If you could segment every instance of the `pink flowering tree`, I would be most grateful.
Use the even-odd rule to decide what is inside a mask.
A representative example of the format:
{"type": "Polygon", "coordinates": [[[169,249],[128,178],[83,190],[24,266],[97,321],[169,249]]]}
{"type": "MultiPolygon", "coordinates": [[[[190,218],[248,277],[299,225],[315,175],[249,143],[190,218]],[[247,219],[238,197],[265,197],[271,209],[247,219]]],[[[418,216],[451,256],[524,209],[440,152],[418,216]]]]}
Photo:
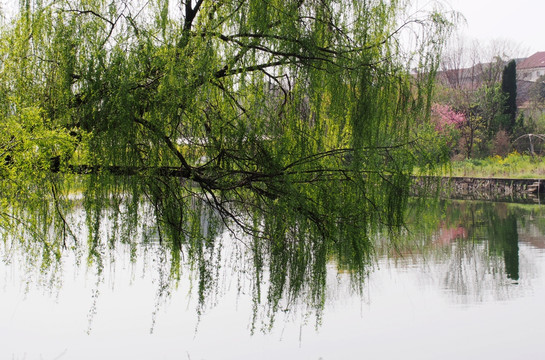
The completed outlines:
{"type": "Polygon", "coordinates": [[[467,125],[469,124],[469,120],[463,112],[456,112],[448,105],[436,103],[432,105],[431,112],[431,122],[435,129],[441,136],[445,142],[445,144],[450,150],[450,156],[452,157],[459,153],[466,153],[465,144],[467,143],[466,139],[467,125]]]}
{"type": "Polygon", "coordinates": [[[460,129],[467,121],[466,116],[462,113],[454,111],[449,105],[439,104],[433,104],[431,110],[431,119],[435,126],[436,131],[443,133],[453,129],[460,129]]]}

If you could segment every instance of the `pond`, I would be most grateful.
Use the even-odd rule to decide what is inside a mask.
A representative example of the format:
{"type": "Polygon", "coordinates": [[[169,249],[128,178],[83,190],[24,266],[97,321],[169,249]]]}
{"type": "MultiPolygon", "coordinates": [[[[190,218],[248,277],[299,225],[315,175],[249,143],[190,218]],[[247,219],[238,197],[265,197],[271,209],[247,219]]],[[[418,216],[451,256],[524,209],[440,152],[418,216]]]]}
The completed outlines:
{"type": "Polygon", "coordinates": [[[407,228],[388,241],[384,232],[375,234],[368,268],[357,276],[338,259],[332,256],[328,262],[323,297],[313,297],[313,287],[302,283],[300,293],[288,292],[272,307],[266,283],[275,275],[271,268],[261,274],[262,288],[256,288],[253,259],[244,252],[244,240],[225,230],[215,235],[223,240],[202,254],[214,270],[202,278],[190,255],[182,251],[180,269],[173,265],[172,255],[156,240],[143,215],[138,224],[131,224],[134,241],[110,235],[123,219],[106,215],[95,235],[89,235],[84,206],[75,206],[65,217],[77,239],[61,252],[49,257],[41,250],[48,242],[14,236],[5,231],[0,246],[0,359],[350,359],[355,358],[386,359],[530,359],[545,358],[543,339],[545,332],[545,211],[543,206],[486,202],[450,201],[436,203],[407,216],[407,228]],[[96,243],[97,235],[104,239],[96,243]]]}

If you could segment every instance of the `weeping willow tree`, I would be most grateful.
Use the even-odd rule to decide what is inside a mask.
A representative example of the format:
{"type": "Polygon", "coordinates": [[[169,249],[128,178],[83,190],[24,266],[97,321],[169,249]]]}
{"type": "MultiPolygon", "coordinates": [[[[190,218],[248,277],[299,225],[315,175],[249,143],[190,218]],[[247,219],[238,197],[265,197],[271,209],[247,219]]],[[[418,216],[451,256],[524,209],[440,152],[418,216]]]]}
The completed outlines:
{"type": "MultiPolygon", "coordinates": [[[[97,254],[101,218],[106,207],[118,209],[118,214],[133,210],[126,224],[138,223],[138,202],[146,200],[153,210],[158,241],[172,252],[174,277],[179,276],[178,261],[189,261],[200,275],[199,292],[204,295],[213,265],[204,254],[214,248],[221,231],[229,231],[246,245],[253,265],[256,303],[262,302],[261,285],[267,277],[267,302],[275,313],[282,298],[296,298],[303,295],[319,308],[323,301],[327,262],[333,258],[356,275],[364,274],[372,249],[371,235],[380,228],[396,229],[402,224],[414,168],[431,169],[446,159],[447,153],[438,151],[425,132],[433,76],[442,43],[452,25],[449,18],[438,12],[422,13],[420,18],[407,16],[408,3],[402,1],[270,0],[187,0],[183,1],[23,0],[15,17],[3,26],[0,41],[0,146],[2,158],[0,166],[7,193],[20,200],[39,189],[41,199],[47,191],[57,206],[44,207],[56,215],[58,226],[66,235],[65,205],[67,174],[88,173],[76,189],[84,194],[91,254],[97,254]]],[[[13,219],[6,200],[2,210],[7,224],[13,219]]],[[[66,240],[58,240],[56,254],[66,248],[66,240]]]]}

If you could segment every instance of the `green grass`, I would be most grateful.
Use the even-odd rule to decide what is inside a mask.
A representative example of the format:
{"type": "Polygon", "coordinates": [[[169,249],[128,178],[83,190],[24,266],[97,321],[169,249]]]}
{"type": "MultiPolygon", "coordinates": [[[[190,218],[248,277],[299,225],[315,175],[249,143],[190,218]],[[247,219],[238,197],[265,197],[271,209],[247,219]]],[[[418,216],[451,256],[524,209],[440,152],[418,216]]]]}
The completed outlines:
{"type": "Polygon", "coordinates": [[[442,174],[445,176],[458,176],[488,178],[513,178],[517,179],[534,178],[545,178],[545,158],[536,156],[524,155],[514,152],[505,157],[497,156],[490,157],[483,159],[471,159],[453,162],[450,169],[442,174]]]}

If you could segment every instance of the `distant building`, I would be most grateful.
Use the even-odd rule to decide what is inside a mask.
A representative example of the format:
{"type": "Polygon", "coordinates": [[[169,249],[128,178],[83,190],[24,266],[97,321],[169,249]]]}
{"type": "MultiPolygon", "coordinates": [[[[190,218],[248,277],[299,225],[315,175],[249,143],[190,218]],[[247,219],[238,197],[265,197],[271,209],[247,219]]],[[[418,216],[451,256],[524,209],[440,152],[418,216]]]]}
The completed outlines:
{"type": "Polygon", "coordinates": [[[545,52],[538,52],[525,59],[518,64],[517,65],[517,75],[520,80],[532,82],[536,82],[540,77],[545,75],[545,52]]]}
{"type": "Polygon", "coordinates": [[[531,95],[532,91],[536,84],[536,82],[527,80],[520,80],[520,74],[518,74],[517,85],[517,98],[516,100],[518,109],[527,109],[531,107],[531,95]]]}
{"type": "MultiPolygon", "coordinates": [[[[474,91],[485,85],[501,82],[503,68],[508,63],[497,58],[495,62],[485,63],[479,63],[469,68],[453,69],[445,69],[437,72],[437,79],[441,85],[455,89],[462,89],[466,91],[474,91]]],[[[539,91],[541,84],[545,79],[545,51],[534,54],[527,58],[515,59],[517,66],[517,107],[524,110],[531,108],[535,105],[536,100],[545,101],[545,99],[535,99],[538,95],[544,93],[539,91]]]]}
{"type": "Polygon", "coordinates": [[[437,72],[437,80],[444,86],[456,89],[473,90],[477,90],[482,86],[492,84],[501,81],[501,76],[505,62],[498,59],[496,62],[486,63],[479,63],[469,68],[453,69],[447,69],[437,72]]]}
{"type": "Polygon", "coordinates": [[[520,110],[524,110],[526,111],[531,109],[536,110],[536,105],[541,108],[543,104],[543,100],[542,83],[545,78],[545,52],[538,52],[517,63],[517,106],[520,110]]]}

